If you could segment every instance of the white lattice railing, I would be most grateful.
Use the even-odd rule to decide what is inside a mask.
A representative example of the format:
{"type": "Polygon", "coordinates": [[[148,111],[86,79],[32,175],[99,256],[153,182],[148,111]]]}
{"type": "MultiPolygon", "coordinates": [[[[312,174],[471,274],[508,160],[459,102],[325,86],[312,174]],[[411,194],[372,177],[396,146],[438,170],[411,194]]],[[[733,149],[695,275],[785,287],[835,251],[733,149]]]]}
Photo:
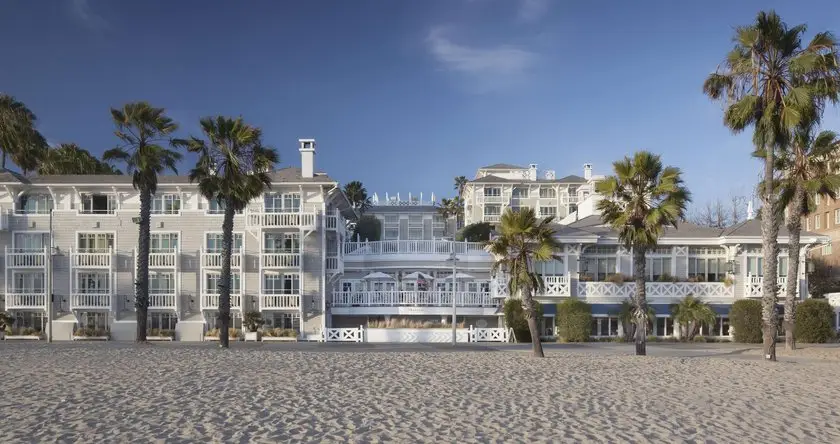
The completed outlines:
{"type": "Polygon", "coordinates": [[[297,294],[262,294],[260,297],[260,310],[271,310],[294,309],[300,308],[300,300],[301,296],[297,294]]]}
{"type": "Polygon", "coordinates": [[[93,249],[80,249],[78,250],[71,250],[72,266],[75,268],[110,268],[113,254],[110,250],[106,251],[93,249]]]}
{"type": "MultiPolygon", "coordinates": [[[[394,291],[387,291],[338,292],[333,294],[333,307],[393,307],[404,306],[417,307],[421,306],[436,307],[452,307],[452,292],[422,291],[394,291]]],[[[456,292],[456,306],[465,307],[494,307],[499,304],[488,293],[476,292],[456,292]]]]}
{"type": "Polygon", "coordinates": [[[6,247],[5,252],[5,264],[6,268],[44,268],[46,265],[48,247],[41,249],[15,249],[6,247]]]}
{"type": "Polygon", "coordinates": [[[357,328],[328,328],[323,331],[322,340],[329,342],[363,342],[364,338],[364,328],[361,326],[357,328]]]}
{"type": "MultiPolygon", "coordinates": [[[[218,251],[213,251],[201,250],[201,261],[202,267],[209,268],[222,268],[222,253],[218,251]]],[[[231,255],[231,268],[241,268],[242,260],[242,254],[240,250],[235,250],[231,255]]]]}
{"type": "Polygon", "coordinates": [[[389,240],[387,241],[361,242],[345,242],[344,247],[344,251],[346,256],[371,255],[408,254],[442,254],[447,255],[454,251],[457,254],[485,254],[489,256],[481,242],[456,242],[444,240],[389,240]]]}
{"type": "MultiPolygon", "coordinates": [[[[762,290],[764,277],[748,275],[745,280],[745,290],[744,297],[749,298],[758,298],[762,297],[763,289],[762,290]]],[[[777,279],[777,290],[778,294],[783,294],[786,290],[787,280],[787,276],[779,276],[777,279]]]]}
{"type": "Polygon", "coordinates": [[[470,325],[469,334],[469,342],[510,342],[509,334],[509,330],[505,328],[476,328],[470,325]]]}
{"type": "Polygon", "coordinates": [[[279,253],[263,252],[261,255],[261,263],[263,268],[296,268],[300,266],[300,253],[279,253]]]}
{"type": "Polygon", "coordinates": [[[567,297],[571,296],[571,286],[569,276],[543,276],[544,290],[543,295],[548,296],[567,297]]]}
{"type": "MultiPolygon", "coordinates": [[[[662,282],[649,282],[645,284],[646,298],[681,298],[690,294],[696,297],[705,299],[726,298],[734,298],[734,285],[727,285],[722,283],[662,282]]],[[[578,282],[577,289],[577,296],[583,298],[587,297],[600,298],[629,298],[635,294],[635,283],[627,282],[620,284],[608,282],[578,282]]]]}
{"type": "Polygon", "coordinates": [[[78,292],[70,294],[70,309],[74,310],[107,309],[111,309],[111,296],[110,291],[107,290],[100,293],[82,293],[78,292]]]}
{"type": "MultiPolygon", "coordinates": [[[[201,310],[218,310],[220,301],[220,294],[206,294],[206,293],[201,296],[201,310]]],[[[230,305],[231,309],[242,309],[242,298],[241,294],[230,294],[230,305]]]]}

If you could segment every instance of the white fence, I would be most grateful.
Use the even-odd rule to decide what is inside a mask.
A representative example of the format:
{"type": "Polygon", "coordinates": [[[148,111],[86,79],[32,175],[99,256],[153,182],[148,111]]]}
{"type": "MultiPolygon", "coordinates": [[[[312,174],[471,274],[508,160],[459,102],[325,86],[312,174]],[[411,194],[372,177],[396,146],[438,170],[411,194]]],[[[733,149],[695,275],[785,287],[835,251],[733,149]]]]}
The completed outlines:
{"type": "MultiPolygon", "coordinates": [[[[360,326],[356,328],[327,328],[322,335],[321,340],[327,342],[357,342],[380,343],[450,343],[452,339],[452,328],[415,329],[407,328],[388,329],[382,328],[366,328],[360,326]]],[[[508,329],[502,328],[477,328],[470,325],[469,329],[460,328],[456,330],[456,342],[460,343],[471,342],[509,342],[513,339],[508,329]]]]}

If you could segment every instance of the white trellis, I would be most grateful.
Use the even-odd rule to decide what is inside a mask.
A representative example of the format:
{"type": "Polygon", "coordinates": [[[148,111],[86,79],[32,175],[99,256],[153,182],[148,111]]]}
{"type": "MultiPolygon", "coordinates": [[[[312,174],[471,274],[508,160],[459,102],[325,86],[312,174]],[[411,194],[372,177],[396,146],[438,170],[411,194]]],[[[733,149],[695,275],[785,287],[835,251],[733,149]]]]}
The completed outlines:
{"type": "Polygon", "coordinates": [[[469,334],[469,342],[509,342],[510,340],[509,330],[505,328],[476,328],[470,325],[469,334]]]}
{"type": "Polygon", "coordinates": [[[364,330],[363,326],[356,328],[328,328],[324,330],[324,334],[322,338],[325,342],[363,342],[364,338],[364,330]]]}

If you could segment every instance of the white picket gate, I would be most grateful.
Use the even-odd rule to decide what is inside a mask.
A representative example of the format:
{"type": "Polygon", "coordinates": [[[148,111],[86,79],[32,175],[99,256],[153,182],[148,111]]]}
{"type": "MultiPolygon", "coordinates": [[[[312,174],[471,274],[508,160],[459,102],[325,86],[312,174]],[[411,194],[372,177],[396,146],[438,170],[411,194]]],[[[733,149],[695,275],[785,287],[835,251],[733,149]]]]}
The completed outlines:
{"type": "Polygon", "coordinates": [[[469,334],[469,342],[510,342],[510,337],[509,330],[505,328],[476,328],[470,325],[469,334]]]}
{"type": "Polygon", "coordinates": [[[322,336],[322,341],[329,342],[363,342],[364,338],[364,327],[362,326],[356,328],[326,328],[322,336]]]}

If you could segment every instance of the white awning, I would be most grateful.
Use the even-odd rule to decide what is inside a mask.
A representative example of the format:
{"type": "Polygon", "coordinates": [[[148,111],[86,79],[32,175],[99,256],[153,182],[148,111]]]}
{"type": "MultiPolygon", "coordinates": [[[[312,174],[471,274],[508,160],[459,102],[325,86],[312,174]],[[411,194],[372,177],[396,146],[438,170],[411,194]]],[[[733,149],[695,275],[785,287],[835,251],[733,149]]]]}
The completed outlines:
{"type": "Polygon", "coordinates": [[[434,279],[433,276],[420,272],[413,272],[403,276],[403,279],[408,280],[419,280],[421,279],[426,280],[430,280],[434,279]]]}
{"type": "MultiPolygon", "coordinates": [[[[455,276],[455,279],[474,279],[474,277],[465,273],[457,272],[455,276]]],[[[441,278],[438,278],[438,281],[452,280],[452,274],[441,278]]]]}
{"type": "Polygon", "coordinates": [[[373,272],[363,277],[363,279],[373,280],[377,280],[377,279],[381,280],[386,279],[393,279],[393,277],[387,274],[380,272],[373,272]]]}

